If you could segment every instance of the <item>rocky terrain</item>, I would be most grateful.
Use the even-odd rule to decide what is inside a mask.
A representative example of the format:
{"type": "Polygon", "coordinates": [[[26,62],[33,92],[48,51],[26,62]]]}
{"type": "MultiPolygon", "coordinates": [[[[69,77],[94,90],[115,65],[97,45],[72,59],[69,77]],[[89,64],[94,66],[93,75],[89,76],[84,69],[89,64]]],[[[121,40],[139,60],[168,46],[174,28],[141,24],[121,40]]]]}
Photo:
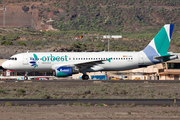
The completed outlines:
{"type": "Polygon", "coordinates": [[[107,51],[107,40],[98,38],[108,34],[122,35],[124,39],[111,40],[110,45],[110,51],[137,51],[142,50],[157,33],[161,29],[164,24],[170,23],[175,24],[175,27],[169,51],[176,52],[180,52],[180,43],[179,39],[180,27],[180,21],[178,16],[180,15],[180,4],[179,0],[175,0],[171,1],[167,0],[148,0],[144,1],[140,0],[93,0],[89,1],[85,0],[7,0],[0,0],[0,7],[6,6],[6,27],[3,27],[3,11],[0,12],[0,58],[8,58],[15,53],[39,51],[53,51],[57,52],[64,51],[74,52],[89,51],[107,51]],[[51,16],[53,20],[52,25],[54,31],[46,31],[48,28],[48,23],[46,22],[51,16]],[[83,40],[74,39],[74,36],[83,36],[83,40]]]}

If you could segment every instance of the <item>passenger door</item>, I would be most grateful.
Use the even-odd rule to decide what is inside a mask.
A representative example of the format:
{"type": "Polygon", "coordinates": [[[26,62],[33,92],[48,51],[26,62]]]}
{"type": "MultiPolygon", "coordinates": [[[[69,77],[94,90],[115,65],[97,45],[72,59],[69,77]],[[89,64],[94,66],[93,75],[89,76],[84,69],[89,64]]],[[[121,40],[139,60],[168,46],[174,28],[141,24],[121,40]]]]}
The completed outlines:
{"type": "Polygon", "coordinates": [[[23,65],[28,65],[28,55],[24,55],[23,58],[23,65]]]}
{"type": "Polygon", "coordinates": [[[139,59],[138,64],[144,64],[144,60],[143,55],[142,53],[139,53],[138,57],[139,55],[139,59]]]}

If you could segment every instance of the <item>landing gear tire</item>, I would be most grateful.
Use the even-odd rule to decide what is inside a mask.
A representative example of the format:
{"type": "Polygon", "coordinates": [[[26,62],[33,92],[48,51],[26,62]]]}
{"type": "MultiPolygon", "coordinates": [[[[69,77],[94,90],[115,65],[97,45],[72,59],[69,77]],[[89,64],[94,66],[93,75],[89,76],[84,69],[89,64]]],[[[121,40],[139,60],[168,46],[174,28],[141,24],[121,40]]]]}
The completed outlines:
{"type": "Polygon", "coordinates": [[[89,76],[87,75],[83,75],[82,78],[84,80],[88,80],[89,78],[89,76]]]}
{"type": "Polygon", "coordinates": [[[24,76],[24,80],[28,80],[28,77],[26,76],[24,76]]]}

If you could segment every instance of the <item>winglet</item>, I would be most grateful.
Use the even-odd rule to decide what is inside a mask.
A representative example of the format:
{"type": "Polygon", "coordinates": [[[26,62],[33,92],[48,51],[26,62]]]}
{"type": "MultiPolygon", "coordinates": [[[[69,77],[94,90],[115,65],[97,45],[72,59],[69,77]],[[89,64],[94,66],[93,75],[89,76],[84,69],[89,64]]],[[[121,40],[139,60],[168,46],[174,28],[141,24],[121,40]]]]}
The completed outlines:
{"type": "Polygon", "coordinates": [[[107,59],[108,63],[109,61],[110,63],[112,58],[107,59]]]}

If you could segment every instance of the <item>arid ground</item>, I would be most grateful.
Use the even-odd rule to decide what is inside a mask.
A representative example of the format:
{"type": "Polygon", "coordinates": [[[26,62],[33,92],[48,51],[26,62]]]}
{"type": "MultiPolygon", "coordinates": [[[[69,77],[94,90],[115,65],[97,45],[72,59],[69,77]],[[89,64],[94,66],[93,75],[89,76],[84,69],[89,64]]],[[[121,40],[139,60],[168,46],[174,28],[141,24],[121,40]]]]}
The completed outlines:
{"type": "MultiPolygon", "coordinates": [[[[45,82],[31,82],[27,83],[19,82],[15,83],[15,82],[0,83],[0,99],[12,99],[16,98],[21,99],[71,99],[75,98],[80,99],[116,99],[118,98],[121,99],[169,99],[180,98],[180,83],[106,83],[80,82],[45,82]]],[[[165,119],[170,120],[180,120],[180,107],[176,105],[172,105],[168,106],[165,105],[161,106],[153,106],[121,105],[115,104],[110,106],[106,105],[80,105],[76,104],[72,105],[66,104],[62,105],[42,106],[37,105],[21,106],[11,106],[11,104],[7,104],[0,107],[0,120],[12,120],[10,119],[19,120],[65,120],[63,119],[72,120],[108,120],[114,119],[119,120],[147,120],[151,119],[154,120],[165,119]]]]}
{"type": "Polygon", "coordinates": [[[85,81],[79,82],[45,82],[41,81],[43,82],[31,82],[27,83],[19,82],[14,82],[0,83],[0,99],[16,99],[14,98],[23,99],[180,99],[180,83],[105,83],[83,82],[85,81]]]}
{"type": "Polygon", "coordinates": [[[82,106],[72,106],[62,105],[58,105],[56,106],[29,106],[31,107],[25,106],[16,106],[0,107],[0,119],[3,120],[113,120],[164,120],[179,120],[180,118],[180,107],[174,106],[145,106],[137,106],[133,107],[125,106],[86,106],[88,107],[82,106]]]}

